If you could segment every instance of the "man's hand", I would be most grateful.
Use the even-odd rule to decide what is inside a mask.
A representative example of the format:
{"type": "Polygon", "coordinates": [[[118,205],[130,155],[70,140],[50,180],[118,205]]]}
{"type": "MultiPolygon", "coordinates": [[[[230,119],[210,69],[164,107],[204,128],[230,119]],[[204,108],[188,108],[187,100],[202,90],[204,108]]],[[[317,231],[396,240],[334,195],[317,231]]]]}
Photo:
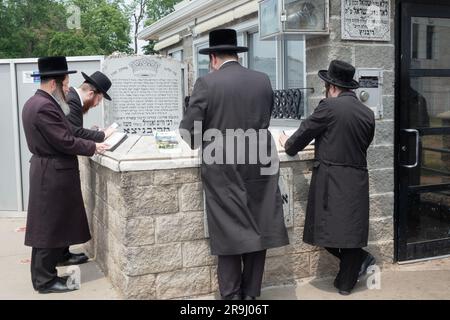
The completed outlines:
{"type": "Polygon", "coordinates": [[[283,133],[280,135],[279,142],[281,146],[281,147],[285,148],[286,143],[289,138],[286,134],[283,133]]]}
{"type": "Polygon", "coordinates": [[[113,134],[117,131],[117,129],[109,127],[109,128],[103,130],[105,134],[105,140],[107,139],[113,134]]]}
{"type": "Polygon", "coordinates": [[[96,154],[100,154],[100,155],[105,153],[110,146],[104,143],[96,143],[96,154]]]}

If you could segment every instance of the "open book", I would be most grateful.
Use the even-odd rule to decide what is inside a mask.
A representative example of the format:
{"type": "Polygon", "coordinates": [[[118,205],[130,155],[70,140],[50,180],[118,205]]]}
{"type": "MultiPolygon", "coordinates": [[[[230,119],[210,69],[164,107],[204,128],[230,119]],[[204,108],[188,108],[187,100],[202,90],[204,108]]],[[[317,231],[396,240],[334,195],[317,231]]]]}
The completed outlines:
{"type": "Polygon", "coordinates": [[[109,149],[107,149],[107,151],[114,152],[127,138],[127,134],[125,133],[120,132],[116,132],[110,136],[104,143],[108,145],[109,145],[109,149]]]}

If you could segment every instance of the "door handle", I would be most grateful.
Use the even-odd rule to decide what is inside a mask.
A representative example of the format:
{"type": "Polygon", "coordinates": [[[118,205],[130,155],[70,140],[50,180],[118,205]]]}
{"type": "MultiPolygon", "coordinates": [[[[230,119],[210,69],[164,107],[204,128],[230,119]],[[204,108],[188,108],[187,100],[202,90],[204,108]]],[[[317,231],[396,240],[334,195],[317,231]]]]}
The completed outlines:
{"type": "Polygon", "coordinates": [[[414,129],[402,129],[401,131],[408,133],[414,133],[416,136],[416,148],[415,157],[416,155],[415,163],[412,165],[401,165],[402,167],[409,168],[415,168],[418,166],[419,158],[419,152],[420,138],[420,134],[418,130],[414,129]]]}

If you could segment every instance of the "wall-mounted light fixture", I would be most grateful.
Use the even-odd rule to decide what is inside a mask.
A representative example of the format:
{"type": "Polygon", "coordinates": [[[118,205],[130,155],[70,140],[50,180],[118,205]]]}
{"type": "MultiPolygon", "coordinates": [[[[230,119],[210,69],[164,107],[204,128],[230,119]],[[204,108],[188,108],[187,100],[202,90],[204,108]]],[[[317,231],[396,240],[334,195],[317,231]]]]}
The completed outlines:
{"type": "Polygon", "coordinates": [[[259,28],[261,40],[272,40],[280,36],[289,37],[323,35],[329,35],[329,0],[263,0],[259,2],[259,28]]]}

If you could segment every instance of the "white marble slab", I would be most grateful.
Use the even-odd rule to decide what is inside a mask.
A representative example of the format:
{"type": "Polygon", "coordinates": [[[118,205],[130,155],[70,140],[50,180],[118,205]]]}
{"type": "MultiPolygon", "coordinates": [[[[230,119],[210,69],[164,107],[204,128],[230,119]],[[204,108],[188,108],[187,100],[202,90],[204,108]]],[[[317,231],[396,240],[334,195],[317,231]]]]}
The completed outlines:
{"type": "MultiPolygon", "coordinates": [[[[157,147],[155,138],[152,136],[140,136],[132,135],[113,152],[107,152],[103,155],[95,155],[92,160],[116,172],[148,171],[157,170],[165,170],[181,168],[195,168],[201,166],[201,160],[199,156],[199,150],[191,150],[187,144],[179,136],[179,147],[174,150],[161,150],[157,147]]],[[[279,135],[282,130],[273,130],[273,134],[279,153],[280,162],[286,162],[307,161],[313,159],[314,155],[314,147],[310,146],[300,153],[293,157],[288,156],[278,142],[279,135]]]]}

